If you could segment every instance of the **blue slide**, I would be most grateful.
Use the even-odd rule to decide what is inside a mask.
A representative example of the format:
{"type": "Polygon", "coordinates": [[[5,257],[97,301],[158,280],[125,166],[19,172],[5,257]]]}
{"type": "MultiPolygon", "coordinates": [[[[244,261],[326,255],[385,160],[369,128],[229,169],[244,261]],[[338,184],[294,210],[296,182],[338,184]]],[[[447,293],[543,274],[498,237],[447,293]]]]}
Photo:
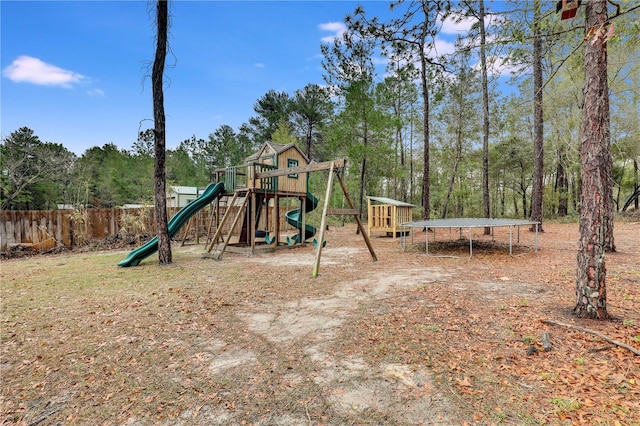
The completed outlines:
{"type": "MultiPolygon", "coordinates": [[[[177,212],[168,223],[169,238],[173,238],[192,216],[224,193],[224,186],[223,182],[209,184],[203,193],[199,197],[177,212]]],[[[158,241],[156,236],[140,247],[132,251],[125,259],[118,263],[118,266],[123,267],[136,266],[144,259],[156,252],[158,248],[158,241]]]]}

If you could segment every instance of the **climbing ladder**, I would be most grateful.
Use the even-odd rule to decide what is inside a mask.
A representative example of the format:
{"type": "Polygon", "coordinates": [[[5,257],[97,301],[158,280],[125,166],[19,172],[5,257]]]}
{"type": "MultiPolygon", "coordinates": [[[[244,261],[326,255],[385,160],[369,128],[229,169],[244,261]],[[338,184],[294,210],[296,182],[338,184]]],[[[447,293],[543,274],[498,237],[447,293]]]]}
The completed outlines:
{"type": "Polygon", "coordinates": [[[216,260],[220,260],[229,242],[234,229],[239,220],[243,215],[246,209],[249,198],[248,191],[236,191],[231,200],[226,207],[225,212],[209,245],[205,257],[209,257],[216,260]],[[241,205],[235,216],[227,234],[226,238],[222,238],[222,235],[224,226],[231,217],[233,209],[229,206],[235,206],[237,201],[242,198],[241,205]]]}
{"type": "Polygon", "coordinates": [[[217,226],[228,210],[230,196],[223,196],[217,199],[217,205],[212,209],[212,213],[210,217],[209,222],[207,229],[207,237],[205,245],[209,245],[212,240],[212,237],[215,233],[218,228],[217,226]]]}

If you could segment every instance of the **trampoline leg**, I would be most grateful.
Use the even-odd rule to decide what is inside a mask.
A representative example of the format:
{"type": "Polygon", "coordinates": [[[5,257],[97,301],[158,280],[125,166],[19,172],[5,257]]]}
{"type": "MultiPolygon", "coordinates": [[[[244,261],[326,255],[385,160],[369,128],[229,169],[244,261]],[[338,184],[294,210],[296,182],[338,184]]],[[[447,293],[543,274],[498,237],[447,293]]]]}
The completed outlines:
{"type": "Polygon", "coordinates": [[[535,242],[535,252],[537,252],[538,248],[538,224],[536,224],[535,242]]]}
{"type": "Polygon", "coordinates": [[[473,228],[469,228],[469,232],[470,248],[470,258],[472,258],[472,234],[473,228]]]}
{"type": "Polygon", "coordinates": [[[428,228],[426,228],[425,233],[426,237],[425,235],[426,247],[426,255],[429,256],[428,241],[428,228]]]}
{"type": "MultiPolygon", "coordinates": [[[[509,240],[510,256],[512,256],[512,234],[513,226],[509,226],[509,240]]],[[[518,226],[518,230],[519,232],[519,228],[518,226]]]]}

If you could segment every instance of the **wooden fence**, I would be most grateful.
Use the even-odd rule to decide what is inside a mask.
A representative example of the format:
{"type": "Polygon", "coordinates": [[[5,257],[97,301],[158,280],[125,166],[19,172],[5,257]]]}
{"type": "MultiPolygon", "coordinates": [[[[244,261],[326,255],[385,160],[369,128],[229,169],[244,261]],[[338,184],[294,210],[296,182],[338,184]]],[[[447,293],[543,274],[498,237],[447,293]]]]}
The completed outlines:
{"type": "MultiPolygon", "coordinates": [[[[82,245],[92,240],[102,240],[114,237],[122,232],[128,234],[146,234],[155,235],[156,231],[153,216],[154,208],[117,208],[113,209],[55,210],[30,211],[8,210],[0,210],[0,252],[5,253],[11,246],[26,245],[44,249],[51,248],[60,245],[70,248],[82,245]]],[[[199,210],[173,239],[180,240],[187,238],[206,238],[215,231],[214,209],[208,208],[199,210]]],[[[268,215],[264,210],[260,217],[259,229],[275,229],[275,217],[272,206],[268,215]],[[270,222],[266,224],[267,217],[270,222]]],[[[293,207],[280,206],[280,230],[285,231],[294,229],[285,221],[285,212],[293,207]]],[[[170,218],[180,209],[176,207],[169,207],[168,212],[170,218]]],[[[236,227],[238,234],[242,225],[240,222],[236,227]]]]}

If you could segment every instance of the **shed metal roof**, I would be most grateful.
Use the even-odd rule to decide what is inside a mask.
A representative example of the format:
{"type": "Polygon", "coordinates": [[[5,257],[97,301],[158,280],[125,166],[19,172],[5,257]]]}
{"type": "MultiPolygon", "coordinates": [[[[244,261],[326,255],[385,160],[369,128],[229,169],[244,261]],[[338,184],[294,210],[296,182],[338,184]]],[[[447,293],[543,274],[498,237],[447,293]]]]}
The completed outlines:
{"type": "Polygon", "coordinates": [[[175,185],[170,185],[170,190],[177,194],[184,195],[197,195],[199,192],[198,187],[183,186],[175,185]]]}
{"type": "Polygon", "coordinates": [[[401,207],[415,207],[415,205],[408,203],[388,198],[384,197],[381,197],[367,196],[367,198],[373,201],[375,201],[386,204],[389,204],[401,207]]]}

